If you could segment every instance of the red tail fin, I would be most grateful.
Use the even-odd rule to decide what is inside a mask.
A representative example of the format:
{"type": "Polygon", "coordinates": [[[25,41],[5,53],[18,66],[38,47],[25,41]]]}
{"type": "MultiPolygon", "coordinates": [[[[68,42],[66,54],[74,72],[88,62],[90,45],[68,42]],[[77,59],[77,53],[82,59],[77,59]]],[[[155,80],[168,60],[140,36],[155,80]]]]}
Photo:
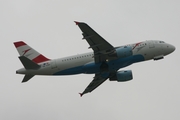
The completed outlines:
{"type": "Polygon", "coordinates": [[[20,56],[24,56],[36,63],[39,63],[44,62],[49,60],[51,59],[49,59],[38,52],[32,48],[24,42],[22,41],[17,41],[19,42],[14,42],[14,44],[16,48],[19,53],[20,56]]]}

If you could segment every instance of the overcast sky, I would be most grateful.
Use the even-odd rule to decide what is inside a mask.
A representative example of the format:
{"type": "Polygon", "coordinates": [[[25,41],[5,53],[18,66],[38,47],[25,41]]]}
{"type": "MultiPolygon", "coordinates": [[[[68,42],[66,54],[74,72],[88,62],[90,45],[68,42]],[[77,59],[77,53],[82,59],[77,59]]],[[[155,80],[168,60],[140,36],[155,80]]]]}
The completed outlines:
{"type": "Polygon", "coordinates": [[[0,61],[1,65],[0,69],[1,73],[0,86],[0,119],[3,120],[92,120],[153,120],[180,120],[180,84],[179,69],[180,53],[179,49],[180,39],[180,0],[115,0],[112,1],[108,0],[40,0],[0,0],[0,35],[1,45],[0,49],[1,57],[0,61]],[[16,69],[23,67],[18,58],[18,53],[12,43],[21,39],[38,51],[51,59],[92,51],[86,41],[82,39],[82,34],[79,28],[74,24],[74,20],[86,22],[96,31],[110,43],[114,46],[118,46],[148,40],[162,40],[168,43],[172,44],[176,47],[176,51],[159,61],[150,61],[134,64],[122,70],[132,70],[134,78],[132,81],[121,83],[107,81],[91,93],[85,95],[81,98],[78,93],[83,91],[93,78],[94,75],[90,75],[60,76],[56,77],[50,76],[36,76],[26,83],[21,83],[23,76],[15,74],[16,69]]]}

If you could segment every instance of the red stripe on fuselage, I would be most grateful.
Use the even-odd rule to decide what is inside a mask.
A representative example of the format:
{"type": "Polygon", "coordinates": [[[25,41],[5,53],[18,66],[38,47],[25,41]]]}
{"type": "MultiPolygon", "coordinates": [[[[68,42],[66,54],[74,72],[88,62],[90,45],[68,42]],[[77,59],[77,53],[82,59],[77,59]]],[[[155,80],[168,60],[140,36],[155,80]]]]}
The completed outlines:
{"type": "Polygon", "coordinates": [[[133,50],[140,44],[143,42],[139,42],[138,44],[137,42],[133,48],[133,50]]]}
{"type": "Polygon", "coordinates": [[[42,55],[40,55],[38,56],[32,60],[33,62],[38,63],[44,62],[49,60],[51,60],[42,55]]]}
{"type": "Polygon", "coordinates": [[[25,45],[27,44],[22,41],[17,41],[19,42],[14,42],[15,47],[17,48],[21,46],[25,45]]]}

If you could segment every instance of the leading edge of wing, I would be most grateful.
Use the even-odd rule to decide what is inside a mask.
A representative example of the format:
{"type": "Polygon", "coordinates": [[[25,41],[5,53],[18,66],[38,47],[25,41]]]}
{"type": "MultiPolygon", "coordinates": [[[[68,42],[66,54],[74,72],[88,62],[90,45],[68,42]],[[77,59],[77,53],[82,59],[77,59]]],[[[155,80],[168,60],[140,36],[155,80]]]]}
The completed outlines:
{"type": "MultiPolygon", "coordinates": [[[[105,42],[101,44],[105,44],[103,45],[107,48],[103,50],[111,49],[115,48],[109,43],[95,31],[87,24],[83,22],[80,22],[74,21],[76,25],[78,25],[81,30],[83,33],[83,35],[86,35],[82,37],[85,37],[83,39],[89,40],[87,39],[91,38],[92,38],[92,40],[94,39],[91,37],[93,37],[97,36],[98,38],[95,42],[94,40],[94,44],[96,44],[96,42],[105,42]]],[[[91,43],[89,48],[93,48],[95,46],[91,46],[91,43]]],[[[94,45],[97,46],[99,45],[94,45]]]]}

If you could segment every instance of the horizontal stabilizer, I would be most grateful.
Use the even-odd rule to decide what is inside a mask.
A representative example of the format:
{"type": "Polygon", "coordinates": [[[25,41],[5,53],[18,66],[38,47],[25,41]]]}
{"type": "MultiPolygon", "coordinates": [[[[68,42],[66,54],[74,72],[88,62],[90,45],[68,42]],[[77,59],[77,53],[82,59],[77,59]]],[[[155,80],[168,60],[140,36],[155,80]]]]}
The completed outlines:
{"type": "Polygon", "coordinates": [[[36,69],[41,68],[39,67],[41,66],[36,63],[32,61],[24,56],[20,56],[19,58],[25,69],[36,69]]]}
{"type": "Polygon", "coordinates": [[[22,83],[25,82],[27,82],[29,80],[33,77],[35,76],[33,75],[25,75],[23,79],[22,83]]]}

